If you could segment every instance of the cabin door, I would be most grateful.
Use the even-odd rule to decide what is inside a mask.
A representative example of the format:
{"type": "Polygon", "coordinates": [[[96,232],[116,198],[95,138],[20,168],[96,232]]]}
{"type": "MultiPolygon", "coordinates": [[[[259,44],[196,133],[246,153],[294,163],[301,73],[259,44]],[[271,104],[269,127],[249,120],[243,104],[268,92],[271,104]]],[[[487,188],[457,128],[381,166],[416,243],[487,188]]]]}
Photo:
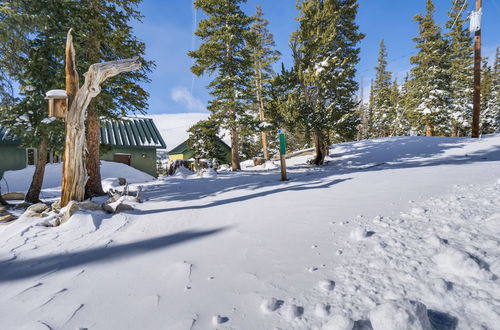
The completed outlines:
{"type": "Polygon", "coordinates": [[[125,164],[130,166],[131,164],[131,155],[129,154],[119,154],[117,153],[113,155],[113,161],[116,162],[125,164]]]}

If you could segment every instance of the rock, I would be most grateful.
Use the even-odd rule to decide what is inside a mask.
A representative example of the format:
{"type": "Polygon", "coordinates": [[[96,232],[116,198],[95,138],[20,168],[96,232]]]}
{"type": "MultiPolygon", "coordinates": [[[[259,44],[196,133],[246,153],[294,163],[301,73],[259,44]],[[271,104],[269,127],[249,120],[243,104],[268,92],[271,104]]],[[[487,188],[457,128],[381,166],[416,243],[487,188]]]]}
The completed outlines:
{"type": "Polygon", "coordinates": [[[98,211],[102,210],[102,206],[99,204],[92,201],[84,201],[79,203],[78,202],[79,209],[82,210],[98,211]]]}
{"type": "Polygon", "coordinates": [[[51,210],[57,213],[59,213],[61,209],[60,200],[57,201],[51,204],[51,210]]]}
{"type": "Polygon", "coordinates": [[[103,203],[102,208],[108,213],[117,213],[125,211],[131,211],[135,209],[130,205],[122,202],[124,201],[120,200],[112,203],[103,203]]]}
{"type": "Polygon", "coordinates": [[[127,182],[125,178],[118,178],[118,182],[120,186],[122,186],[126,184],[127,182]]]}
{"type": "Polygon", "coordinates": [[[16,219],[17,218],[13,215],[9,213],[8,214],[0,216],[0,223],[3,223],[11,221],[16,219]]]}
{"type": "Polygon", "coordinates": [[[433,330],[427,314],[427,309],[425,305],[419,302],[405,299],[401,299],[399,300],[392,300],[376,306],[370,313],[370,320],[374,330],[433,330]]]}
{"type": "Polygon", "coordinates": [[[69,220],[70,217],[79,210],[79,205],[77,202],[73,201],[70,201],[67,206],[62,209],[61,210],[62,215],[60,218],[60,224],[62,224],[69,220]]]}
{"type": "Polygon", "coordinates": [[[28,211],[24,213],[23,216],[28,218],[45,217],[48,215],[45,213],[40,213],[29,211],[28,211]]]}
{"type": "Polygon", "coordinates": [[[23,200],[25,199],[25,195],[24,193],[16,192],[10,192],[8,193],[2,194],[3,199],[6,200],[23,200]]]}
{"type": "Polygon", "coordinates": [[[266,163],[266,159],[261,157],[254,157],[253,160],[253,165],[256,166],[262,165],[266,163]]]}
{"type": "Polygon", "coordinates": [[[34,204],[28,207],[27,210],[28,211],[36,213],[41,213],[49,208],[46,204],[42,203],[36,203],[38,204],[34,204]]]}
{"type": "Polygon", "coordinates": [[[7,208],[3,206],[0,206],[0,214],[2,214],[6,212],[7,208]]]}
{"type": "Polygon", "coordinates": [[[118,193],[114,193],[110,198],[106,200],[105,204],[110,204],[115,202],[119,200],[122,196],[118,193]]]}
{"type": "Polygon", "coordinates": [[[125,211],[133,211],[134,209],[131,205],[123,203],[120,203],[116,208],[115,213],[117,213],[125,211]]]}
{"type": "Polygon", "coordinates": [[[27,208],[31,206],[31,204],[26,202],[22,202],[22,203],[17,204],[14,206],[16,209],[23,208],[27,208]]]}
{"type": "Polygon", "coordinates": [[[110,205],[114,203],[107,204],[109,203],[103,203],[102,206],[102,208],[105,212],[110,213],[114,213],[115,209],[115,208],[110,205]]]}

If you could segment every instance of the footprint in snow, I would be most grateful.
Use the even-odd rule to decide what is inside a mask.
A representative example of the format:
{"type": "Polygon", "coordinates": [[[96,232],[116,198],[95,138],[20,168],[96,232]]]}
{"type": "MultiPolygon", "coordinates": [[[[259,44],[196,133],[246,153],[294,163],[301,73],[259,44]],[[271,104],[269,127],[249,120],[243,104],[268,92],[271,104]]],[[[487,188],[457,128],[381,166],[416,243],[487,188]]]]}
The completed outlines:
{"type": "Polygon", "coordinates": [[[222,316],[218,315],[214,315],[212,318],[212,324],[215,326],[225,323],[229,321],[229,318],[227,317],[222,316]]]}
{"type": "Polygon", "coordinates": [[[290,304],[285,306],[282,312],[282,316],[286,319],[290,321],[294,321],[293,320],[302,316],[304,312],[304,308],[300,306],[298,306],[294,304],[290,304]]]}
{"type": "Polygon", "coordinates": [[[335,282],[330,280],[321,280],[320,282],[319,280],[318,287],[324,292],[328,292],[333,290],[335,286],[335,282]]]}
{"type": "Polygon", "coordinates": [[[283,300],[279,300],[273,297],[264,299],[263,300],[260,307],[262,312],[266,313],[271,313],[275,311],[281,307],[284,303],[284,301],[283,300]]]}

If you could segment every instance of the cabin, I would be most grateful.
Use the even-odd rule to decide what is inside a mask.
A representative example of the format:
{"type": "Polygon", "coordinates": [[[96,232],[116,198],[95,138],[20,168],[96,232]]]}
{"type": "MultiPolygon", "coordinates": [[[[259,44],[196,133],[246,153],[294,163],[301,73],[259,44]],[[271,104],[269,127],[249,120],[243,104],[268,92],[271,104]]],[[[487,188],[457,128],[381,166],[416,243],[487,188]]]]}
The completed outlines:
{"type": "Polygon", "coordinates": [[[123,163],[156,177],[158,176],[157,169],[157,149],[166,149],[166,145],[152,119],[148,118],[128,118],[117,121],[107,120],[102,120],[100,129],[101,143],[101,160],[111,161],[123,163]]]}
{"type": "MultiPolygon", "coordinates": [[[[166,149],[166,145],[152,119],[148,118],[125,118],[120,120],[101,120],[100,136],[101,138],[101,160],[111,161],[123,163],[156,177],[158,176],[157,169],[157,149],[166,149]]],[[[21,141],[16,138],[4,127],[0,126],[0,173],[10,170],[17,170],[22,169],[29,165],[36,165],[37,159],[37,148],[21,148],[21,141]]],[[[57,163],[61,161],[60,156],[53,152],[49,152],[48,157],[48,163],[57,163]]]]}
{"type": "MultiPolygon", "coordinates": [[[[169,162],[173,162],[176,160],[184,160],[188,162],[194,161],[193,157],[194,151],[189,147],[188,140],[186,140],[168,152],[169,162]]],[[[223,141],[219,138],[219,145],[225,152],[225,156],[224,163],[231,164],[231,148],[223,141]]]]}

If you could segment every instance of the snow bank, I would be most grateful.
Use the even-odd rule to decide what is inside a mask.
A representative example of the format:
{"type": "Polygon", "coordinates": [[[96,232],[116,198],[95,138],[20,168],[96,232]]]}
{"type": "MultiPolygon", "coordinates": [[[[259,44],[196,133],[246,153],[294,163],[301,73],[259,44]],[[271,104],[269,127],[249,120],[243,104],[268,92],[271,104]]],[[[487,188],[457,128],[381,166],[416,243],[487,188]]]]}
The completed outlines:
{"type": "MultiPolygon", "coordinates": [[[[129,184],[145,182],[155,180],[155,178],[148,174],[140,171],[130,166],[120,163],[105,161],[101,161],[101,176],[103,180],[103,187],[106,191],[109,187],[114,187],[118,185],[118,177],[122,177],[126,179],[129,184]]],[[[26,192],[29,188],[35,170],[35,166],[29,166],[24,169],[15,171],[8,171],[4,173],[4,179],[0,183],[2,193],[9,192],[26,192]]],[[[62,163],[47,164],[45,169],[43,187],[42,195],[50,195],[56,193],[60,188],[62,180],[62,163]]]]}

